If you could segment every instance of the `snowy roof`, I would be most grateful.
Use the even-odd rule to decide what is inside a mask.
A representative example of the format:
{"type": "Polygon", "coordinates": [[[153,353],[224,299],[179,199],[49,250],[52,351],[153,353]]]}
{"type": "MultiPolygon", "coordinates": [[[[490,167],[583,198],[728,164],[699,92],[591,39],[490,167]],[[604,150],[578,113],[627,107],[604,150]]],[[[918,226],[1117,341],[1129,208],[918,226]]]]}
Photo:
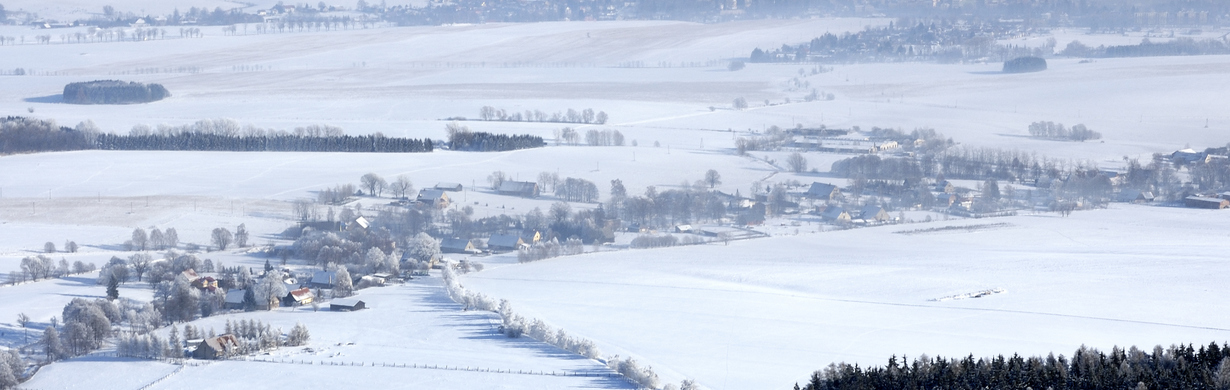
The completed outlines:
{"type": "Polygon", "coordinates": [[[831,206],[827,207],[821,215],[823,218],[830,219],[837,219],[841,217],[845,212],[844,208],[837,206],[831,206]]]}
{"type": "Polygon", "coordinates": [[[441,242],[440,246],[442,250],[447,250],[461,252],[466,251],[471,249],[469,240],[462,239],[458,238],[444,238],[441,242]]]}
{"type": "Polygon", "coordinates": [[[313,276],[310,282],[320,284],[333,284],[337,279],[336,272],[332,271],[318,271],[313,274],[313,276]]]}
{"type": "Polygon", "coordinates": [[[370,223],[365,217],[361,216],[360,216],[355,219],[354,223],[365,229],[369,227],[370,223]]]}
{"type": "Polygon", "coordinates": [[[363,301],[353,297],[349,297],[351,298],[334,299],[330,301],[330,305],[353,307],[358,305],[361,303],[365,305],[367,304],[363,301]]]}
{"type": "Polygon", "coordinates": [[[239,289],[233,289],[226,292],[225,303],[230,304],[239,304],[243,303],[245,294],[245,290],[239,289]]]}
{"type": "Polygon", "coordinates": [[[440,182],[433,187],[436,189],[448,191],[458,191],[462,189],[462,185],[460,183],[444,182],[440,182]]]}
{"type": "Polygon", "coordinates": [[[813,182],[809,188],[807,192],[807,196],[818,197],[830,197],[837,188],[837,187],[831,184],[817,182],[813,182]]]}
{"type": "Polygon", "coordinates": [[[499,187],[498,192],[505,193],[511,192],[516,193],[528,193],[532,192],[537,188],[537,184],[533,182],[503,181],[499,187]]]}
{"type": "Polygon", "coordinates": [[[860,216],[864,219],[869,219],[874,218],[884,209],[880,206],[876,205],[867,205],[862,208],[860,216]]]}
{"type": "Polygon", "coordinates": [[[421,189],[417,197],[417,201],[438,201],[445,198],[446,196],[443,190],[437,189],[421,189]]]}
{"type": "Polygon", "coordinates": [[[291,291],[289,294],[294,300],[298,301],[302,301],[313,298],[314,296],[310,289],[305,287],[303,288],[291,291]]]}
{"type": "Polygon", "coordinates": [[[503,234],[501,235],[492,235],[487,242],[488,247],[512,248],[516,248],[521,238],[517,235],[509,234],[503,234]]]}

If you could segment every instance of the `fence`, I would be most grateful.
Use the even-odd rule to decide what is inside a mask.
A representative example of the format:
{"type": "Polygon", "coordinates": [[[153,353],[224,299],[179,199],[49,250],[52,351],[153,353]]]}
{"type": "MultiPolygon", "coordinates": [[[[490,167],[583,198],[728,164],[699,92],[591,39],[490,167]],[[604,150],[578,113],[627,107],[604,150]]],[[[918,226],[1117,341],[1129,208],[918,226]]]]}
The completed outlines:
{"type": "Polygon", "coordinates": [[[565,377],[599,377],[612,378],[620,375],[609,371],[591,370],[561,371],[496,369],[479,367],[439,365],[375,362],[355,362],[287,359],[277,359],[254,357],[243,357],[236,360],[281,364],[291,364],[333,366],[376,367],[462,371],[522,375],[556,376],[565,377]]]}

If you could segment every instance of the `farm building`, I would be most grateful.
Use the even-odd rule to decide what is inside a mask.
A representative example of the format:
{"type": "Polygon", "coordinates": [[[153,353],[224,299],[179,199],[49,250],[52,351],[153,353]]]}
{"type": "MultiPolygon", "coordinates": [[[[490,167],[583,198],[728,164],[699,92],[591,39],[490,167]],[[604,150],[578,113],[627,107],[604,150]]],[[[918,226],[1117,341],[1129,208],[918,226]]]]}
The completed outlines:
{"type": "Polygon", "coordinates": [[[225,308],[231,310],[235,310],[242,309],[246,290],[240,289],[233,289],[228,291],[227,292],[225,298],[225,308]]]}
{"type": "Polygon", "coordinates": [[[539,194],[539,190],[537,183],[529,182],[505,181],[498,188],[497,193],[504,195],[508,195],[529,198],[536,198],[539,194]]]}
{"type": "Polygon", "coordinates": [[[228,334],[224,334],[219,336],[205,339],[199,343],[192,355],[194,359],[220,359],[225,358],[234,353],[239,347],[238,339],[234,335],[228,334]]]}
{"type": "Polygon", "coordinates": [[[490,250],[499,250],[508,251],[520,249],[523,246],[529,245],[522,238],[517,235],[509,234],[494,234],[488,239],[487,246],[490,250]]]}
{"type": "Polygon", "coordinates": [[[366,305],[364,301],[353,298],[347,298],[345,299],[335,299],[330,302],[330,311],[353,311],[365,309],[366,305]]]}
{"type": "Polygon", "coordinates": [[[891,220],[891,216],[885,211],[883,207],[876,205],[868,205],[863,207],[860,214],[860,218],[869,223],[881,223],[891,220]]]}
{"type": "Polygon", "coordinates": [[[310,288],[306,287],[291,291],[282,299],[282,306],[298,306],[312,303],[315,297],[310,288]]]}
{"type": "Polygon", "coordinates": [[[454,253],[473,254],[479,252],[469,240],[457,238],[445,238],[441,240],[440,248],[443,253],[454,253]]]}
{"type": "Polygon", "coordinates": [[[450,205],[450,200],[444,190],[436,189],[421,189],[416,199],[417,202],[425,206],[434,207],[440,209],[446,208],[450,205]]]}
{"type": "Polygon", "coordinates": [[[311,287],[318,288],[333,288],[333,287],[337,280],[336,272],[330,271],[318,271],[313,274],[310,284],[311,287]]]}
{"type": "Polygon", "coordinates": [[[841,197],[840,189],[834,185],[825,183],[813,182],[809,188],[806,194],[807,197],[815,199],[830,200],[835,200],[841,197]]]}
{"type": "Polygon", "coordinates": [[[438,183],[434,187],[434,189],[445,191],[458,192],[463,190],[463,186],[459,183],[442,182],[438,183]]]}
{"type": "Polygon", "coordinates": [[[821,217],[824,221],[839,223],[850,223],[852,219],[849,213],[839,206],[828,206],[821,213],[821,217]]]}
{"type": "Polygon", "coordinates": [[[1230,200],[1218,198],[1195,196],[1190,196],[1184,199],[1184,202],[1187,207],[1194,208],[1217,209],[1223,209],[1230,208],[1230,200]]]}

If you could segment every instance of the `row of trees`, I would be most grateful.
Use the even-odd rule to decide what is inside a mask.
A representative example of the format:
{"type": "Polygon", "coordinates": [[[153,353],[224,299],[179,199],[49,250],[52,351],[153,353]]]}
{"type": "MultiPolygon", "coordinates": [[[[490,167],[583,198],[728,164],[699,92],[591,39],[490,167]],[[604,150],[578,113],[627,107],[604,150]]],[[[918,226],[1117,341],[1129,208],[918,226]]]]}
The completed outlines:
{"type": "Polygon", "coordinates": [[[155,227],[150,230],[147,235],[146,229],[141,228],[137,228],[132,232],[130,241],[125,242],[126,249],[132,251],[162,250],[178,248],[180,242],[176,228],[167,228],[165,232],[155,227]]]}
{"type": "Polygon", "coordinates": [[[1090,130],[1083,124],[1078,124],[1069,129],[1065,127],[1062,123],[1055,123],[1047,121],[1043,122],[1032,122],[1028,128],[1030,135],[1035,137],[1059,139],[1078,141],[1094,140],[1101,139],[1101,133],[1090,130]]]}
{"type": "Polygon", "coordinates": [[[945,388],[1037,389],[1072,390],[1127,389],[1230,389],[1230,345],[1211,343],[1207,347],[1173,346],[1169,348],[1155,347],[1151,353],[1132,347],[1126,350],[1115,346],[1109,354],[1082,346],[1070,359],[1052,354],[1045,357],[999,356],[975,359],[972,355],[961,359],[929,358],[924,355],[909,363],[892,356],[885,366],[864,368],[843,363],[831,365],[814,373],[804,390],[945,388]]]}
{"type": "Polygon", "coordinates": [[[145,125],[137,125],[126,135],[103,133],[90,121],[85,121],[72,128],[57,125],[54,120],[47,120],[11,116],[0,119],[0,154],[51,151],[86,150],[182,150],[205,151],[295,151],[318,152],[386,152],[391,153],[432,152],[432,140],[388,137],[379,134],[354,136],[343,134],[340,128],[316,125],[296,128],[293,132],[262,129],[249,126],[241,127],[231,119],[203,120],[193,124],[175,127],[160,124],[155,130],[145,125]]]}
{"type": "Polygon", "coordinates": [[[491,106],[483,106],[480,110],[479,119],[487,121],[542,122],[595,124],[605,124],[610,117],[603,111],[596,112],[591,108],[587,108],[580,111],[571,108],[564,112],[557,112],[549,114],[539,110],[526,110],[523,114],[515,111],[510,114],[504,109],[497,109],[491,106]]]}

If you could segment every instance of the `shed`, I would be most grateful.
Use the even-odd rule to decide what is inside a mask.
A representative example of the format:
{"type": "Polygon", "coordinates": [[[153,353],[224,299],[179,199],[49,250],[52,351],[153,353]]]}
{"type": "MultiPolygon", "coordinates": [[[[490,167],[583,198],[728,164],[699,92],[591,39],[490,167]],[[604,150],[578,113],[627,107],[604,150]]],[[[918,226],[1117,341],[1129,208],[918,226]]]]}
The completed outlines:
{"type": "Polygon", "coordinates": [[[692,233],[694,229],[693,228],[692,226],[687,224],[682,224],[684,225],[679,225],[675,226],[674,231],[676,233],[692,233]]]}
{"type": "Polygon", "coordinates": [[[207,338],[200,342],[194,352],[192,357],[196,359],[219,359],[227,357],[233,354],[239,347],[238,339],[234,335],[228,334],[224,334],[216,337],[207,338]]]}
{"type": "Polygon", "coordinates": [[[315,297],[310,288],[305,287],[298,289],[289,292],[286,296],[282,298],[282,306],[299,306],[312,303],[315,297]]]}
{"type": "Polygon", "coordinates": [[[1230,208],[1230,200],[1218,198],[1197,196],[1189,196],[1183,200],[1186,206],[1192,208],[1217,209],[1223,209],[1230,208]]]}
{"type": "Polygon", "coordinates": [[[1125,189],[1119,193],[1117,200],[1121,202],[1136,203],[1145,203],[1152,202],[1155,198],[1151,192],[1132,189],[1125,189]]]}
{"type": "Polygon", "coordinates": [[[443,182],[435,184],[434,189],[445,191],[459,192],[463,190],[463,185],[459,183],[443,182]]]}
{"type": "Polygon", "coordinates": [[[330,311],[353,311],[365,309],[366,305],[364,301],[353,298],[346,298],[344,299],[335,299],[330,302],[330,311]]]}
{"type": "Polygon", "coordinates": [[[531,182],[503,181],[497,190],[497,193],[504,195],[508,195],[529,198],[536,198],[539,194],[537,183],[531,182]]]}

